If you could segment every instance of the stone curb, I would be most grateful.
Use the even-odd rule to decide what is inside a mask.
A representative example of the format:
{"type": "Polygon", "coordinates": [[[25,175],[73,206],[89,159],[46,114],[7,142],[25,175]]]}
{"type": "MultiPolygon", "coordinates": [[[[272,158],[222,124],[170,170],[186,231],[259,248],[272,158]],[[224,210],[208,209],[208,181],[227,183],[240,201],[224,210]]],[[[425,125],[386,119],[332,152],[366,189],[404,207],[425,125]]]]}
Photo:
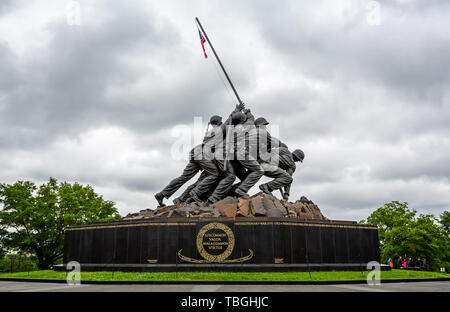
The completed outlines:
{"type": "MultiPolygon", "coordinates": [[[[93,280],[91,281],[82,281],[81,284],[90,285],[170,285],[217,285],[292,285],[327,285],[350,284],[367,284],[367,280],[338,280],[316,281],[250,281],[252,280],[244,281],[97,281],[93,280]]],[[[382,280],[380,284],[389,283],[425,282],[447,281],[450,282],[450,278],[413,278],[411,279],[390,279],[382,280]]],[[[0,281],[19,282],[62,283],[66,283],[66,280],[56,279],[43,279],[21,278],[0,278],[0,281]]]]}

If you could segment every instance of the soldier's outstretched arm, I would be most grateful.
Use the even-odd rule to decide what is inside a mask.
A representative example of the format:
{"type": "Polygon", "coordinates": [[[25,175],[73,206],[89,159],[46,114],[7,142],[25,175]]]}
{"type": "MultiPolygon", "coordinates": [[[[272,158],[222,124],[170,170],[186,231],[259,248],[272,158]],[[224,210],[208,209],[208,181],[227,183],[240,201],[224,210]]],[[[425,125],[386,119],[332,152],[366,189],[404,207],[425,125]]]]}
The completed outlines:
{"type": "MultiPolygon", "coordinates": [[[[285,186],[284,189],[283,199],[288,200],[290,193],[290,187],[291,189],[292,181],[290,184],[285,186]]],[[[292,177],[294,172],[295,172],[296,168],[295,162],[294,164],[285,171],[292,177]]]]}
{"type": "Polygon", "coordinates": [[[232,113],[232,114],[236,112],[240,112],[244,110],[245,109],[245,105],[243,104],[237,104],[236,107],[232,113]]]}
{"type": "Polygon", "coordinates": [[[232,115],[235,113],[239,112],[241,111],[241,107],[240,105],[236,105],[235,109],[232,111],[227,119],[221,126],[222,127],[227,127],[225,126],[231,124],[232,115]]]}
{"type": "Polygon", "coordinates": [[[244,109],[244,112],[246,116],[246,124],[248,123],[252,123],[254,124],[255,119],[250,109],[244,109]]]}
{"type": "Polygon", "coordinates": [[[226,120],[227,121],[223,122],[221,126],[220,126],[222,130],[222,133],[225,135],[226,134],[227,126],[231,125],[232,121],[231,123],[233,113],[238,112],[236,111],[237,109],[237,105],[235,110],[231,112],[229,116],[226,120]]]}
{"type": "Polygon", "coordinates": [[[235,108],[230,114],[226,121],[220,126],[225,136],[226,132],[227,126],[231,125],[232,116],[233,114],[241,111],[243,106],[244,105],[238,104],[235,108]]]}
{"type": "Polygon", "coordinates": [[[280,147],[288,148],[288,146],[284,143],[282,142],[277,138],[273,136],[267,137],[270,138],[270,143],[271,147],[275,148],[280,147]]]}

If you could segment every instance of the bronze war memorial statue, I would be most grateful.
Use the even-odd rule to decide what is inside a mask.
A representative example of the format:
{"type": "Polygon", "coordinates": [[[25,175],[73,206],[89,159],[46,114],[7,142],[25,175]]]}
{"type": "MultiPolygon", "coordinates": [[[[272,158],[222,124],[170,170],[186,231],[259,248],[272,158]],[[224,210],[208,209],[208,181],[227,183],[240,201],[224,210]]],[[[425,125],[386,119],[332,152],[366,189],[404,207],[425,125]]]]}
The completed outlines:
{"type": "Polygon", "coordinates": [[[160,182],[161,189],[153,195],[157,202],[157,207],[130,214],[117,221],[69,227],[65,233],[65,246],[63,264],[55,266],[55,270],[65,270],[68,262],[77,261],[83,271],[254,271],[364,270],[369,262],[380,260],[378,232],[377,227],[361,224],[354,221],[331,220],[324,216],[316,203],[299,194],[291,194],[294,171],[308,159],[300,146],[290,147],[268,132],[270,118],[254,116],[251,109],[242,102],[200,22],[196,18],[202,45],[207,41],[239,102],[223,122],[222,116],[214,115],[210,117],[207,131],[202,142],[190,150],[185,167],[179,175],[160,182]],[[255,194],[249,194],[250,188],[258,186],[260,191],[255,194]],[[267,183],[259,183],[263,176],[269,178],[267,183]],[[174,194],[180,190],[181,194],[174,198],[174,194]],[[174,204],[167,205],[170,198],[174,204]]]}

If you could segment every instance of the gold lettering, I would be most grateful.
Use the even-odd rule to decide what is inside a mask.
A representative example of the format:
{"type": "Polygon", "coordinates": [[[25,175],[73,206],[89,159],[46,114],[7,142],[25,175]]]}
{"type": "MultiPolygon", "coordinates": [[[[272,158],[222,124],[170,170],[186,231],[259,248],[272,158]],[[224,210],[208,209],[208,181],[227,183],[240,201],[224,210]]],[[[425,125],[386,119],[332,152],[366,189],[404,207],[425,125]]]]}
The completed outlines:
{"type": "Polygon", "coordinates": [[[208,246],[208,249],[213,250],[221,250],[224,248],[221,246],[208,246]]]}
{"type": "Polygon", "coordinates": [[[207,246],[218,245],[229,245],[229,242],[204,242],[203,245],[207,246]]]}
{"type": "Polygon", "coordinates": [[[225,233],[221,234],[214,233],[211,233],[203,235],[206,237],[226,237],[226,234],[225,233]]]}
{"type": "Polygon", "coordinates": [[[209,238],[209,241],[222,241],[221,238],[209,238]]]}

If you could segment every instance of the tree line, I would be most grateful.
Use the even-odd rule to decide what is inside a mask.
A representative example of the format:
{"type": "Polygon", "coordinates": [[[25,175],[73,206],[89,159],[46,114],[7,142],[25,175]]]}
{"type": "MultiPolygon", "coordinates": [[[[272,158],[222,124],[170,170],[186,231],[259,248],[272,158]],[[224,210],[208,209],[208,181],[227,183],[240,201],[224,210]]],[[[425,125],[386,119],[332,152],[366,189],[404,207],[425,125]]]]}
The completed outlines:
{"type": "MultiPolygon", "coordinates": [[[[0,184],[0,267],[0,271],[19,265],[23,267],[34,268],[29,259],[35,259],[35,267],[42,270],[48,269],[53,265],[61,262],[64,250],[64,231],[69,226],[81,225],[89,223],[117,220],[120,216],[113,202],[106,200],[100,195],[96,194],[91,186],[84,186],[77,183],[59,182],[53,177],[49,181],[39,186],[29,181],[19,181],[13,184],[0,184]],[[5,259],[6,254],[10,255],[5,259]]],[[[426,258],[429,269],[436,270],[443,267],[449,268],[450,260],[450,212],[446,211],[440,215],[439,219],[429,214],[423,214],[417,215],[417,211],[409,208],[407,202],[392,201],[375,210],[363,223],[374,225],[378,226],[381,252],[381,260],[384,264],[389,258],[396,259],[401,256],[405,259],[412,258],[426,258]]]]}
{"type": "Polygon", "coordinates": [[[67,226],[82,225],[88,223],[116,220],[120,217],[114,203],[95,193],[91,186],[84,186],[77,183],[59,182],[54,178],[50,178],[48,182],[36,187],[35,183],[28,181],[19,181],[13,184],[0,184],[0,203],[3,207],[0,211],[0,259],[4,257],[6,253],[31,255],[37,259],[37,267],[42,270],[50,268],[54,264],[60,262],[63,256],[64,246],[64,232],[67,226]]]}
{"type": "Polygon", "coordinates": [[[384,263],[390,258],[395,262],[401,255],[403,259],[417,259],[419,258],[427,260],[427,266],[432,270],[438,270],[442,267],[449,269],[450,265],[450,211],[445,211],[441,214],[439,219],[430,214],[422,214],[418,215],[416,210],[409,208],[407,202],[392,201],[375,210],[366,220],[362,220],[361,223],[376,225],[378,229],[381,253],[381,262],[384,263]]]}

